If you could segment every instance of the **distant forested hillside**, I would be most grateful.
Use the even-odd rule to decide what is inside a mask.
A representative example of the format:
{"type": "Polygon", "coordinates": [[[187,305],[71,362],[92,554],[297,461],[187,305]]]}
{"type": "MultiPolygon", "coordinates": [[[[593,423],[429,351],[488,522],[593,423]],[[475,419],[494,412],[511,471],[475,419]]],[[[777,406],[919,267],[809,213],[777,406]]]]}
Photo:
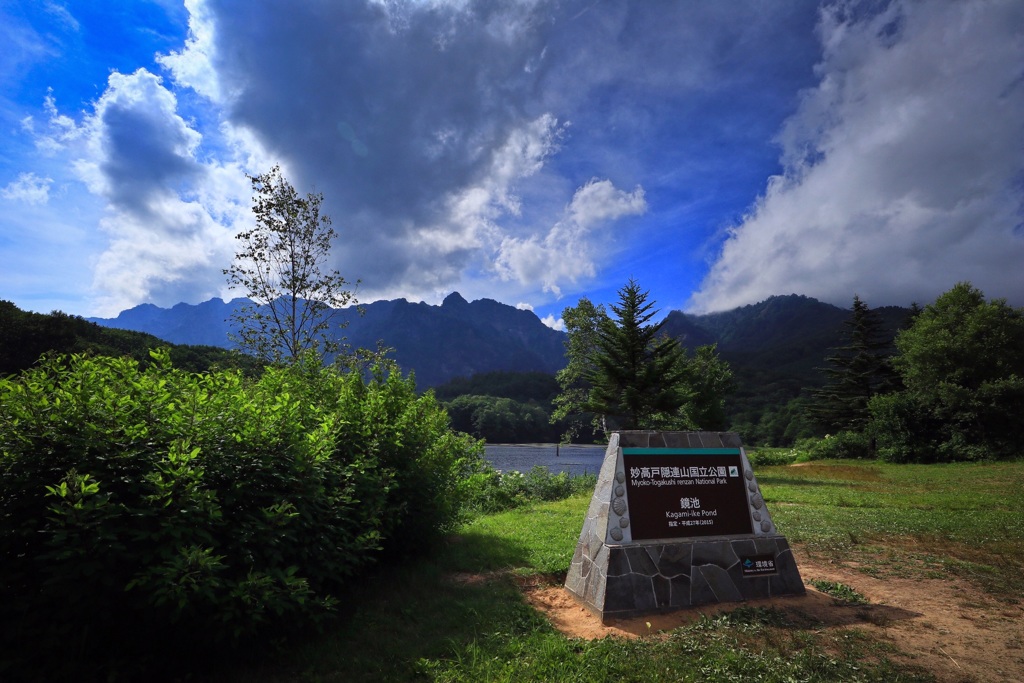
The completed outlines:
{"type": "MultiPolygon", "coordinates": [[[[717,343],[720,356],[730,364],[736,380],[736,392],[727,400],[726,409],[734,430],[740,432],[749,444],[790,445],[801,436],[822,435],[806,418],[807,389],[820,387],[826,381],[823,372],[830,350],[841,344],[843,325],[851,311],[801,295],[771,296],[764,301],[723,312],[694,316],[675,311],[669,313],[664,330],[690,348],[709,343],[717,343]]],[[[891,306],[873,309],[879,316],[883,332],[890,344],[899,329],[907,326],[911,313],[909,308],[891,306]]]]}
{"type": "MultiPolygon", "coordinates": [[[[492,399],[485,411],[518,411],[520,421],[536,419],[536,410],[550,398],[513,396],[508,377],[521,373],[538,373],[549,378],[565,364],[564,347],[565,334],[546,327],[535,314],[487,299],[469,302],[454,292],[440,306],[409,302],[402,299],[365,304],[362,316],[353,308],[345,312],[349,327],[338,331],[352,347],[376,348],[379,341],[392,350],[391,355],[405,372],[414,372],[419,389],[438,388],[438,398],[449,403],[459,396],[487,396],[504,400],[499,407],[492,399]]],[[[772,296],[764,301],[728,311],[701,315],[670,311],[663,329],[692,351],[700,345],[717,344],[719,355],[732,366],[737,388],[725,407],[734,427],[749,443],[789,445],[797,438],[814,434],[814,428],[804,418],[805,389],[823,385],[823,368],[831,348],[841,343],[841,331],[850,311],[803,295],[772,296]]],[[[229,346],[227,320],[236,303],[215,299],[198,305],[180,304],[168,309],[142,304],[111,319],[92,319],[103,326],[145,331],[172,342],[229,346]]],[[[909,308],[889,307],[875,309],[890,340],[909,318],[909,308]]],[[[471,409],[481,415],[483,402],[478,399],[471,409]]],[[[537,428],[536,441],[548,433],[537,428]]]]}
{"type": "MultiPolygon", "coordinates": [[[[417,385],[422,389],[439,385],[454,378],[495,371],[536,371],[552,374],[564,365],[562,340],[565,335],[544,325],[534,313],[486,299],[469,302],[457,293],[452,293],[439,306],[409,302],[403,299],[375,302],[341,311],[339,318],[348,322],[347,326],[336,330],[337,338],[353,348],[377,349],[379,343],[393,350],[390,355],[405,372],[415,372],[417,385]]],[[[174,343],[230,345],[228,319],[241,300],[230,302],[214,299],[197,305],[179,304],[167,310],[144,303],[111,319],[91,318],[93,322],[114,328],[144,331],[174,343]]]]}
{"type": "Polygon", "coordinates": [[[79,317],[57,312],[46,314],[22,311],[10,302],[0,300],[0,376],[15,374],[32,366],[44,353],[88,353],[107,356],[128,356],[148,365],[150,359],[149,350],[159,347],[169,347],[172,361],[176,367],[195,372],[208,370],[212,367],[239,367],[250,373],[257,372],[258,365],[253,359],[220,347],[171,344],[151,334],[103,327],[79,317]]]}
{"type": "MultiPolygon", "coordinates": [[[[563,423],[551,424],[552,401],[559,392],[559,387],[552,373],[497,371],[476,374],[469,378],[457,377],[435,388],[435,394],[449,412],[453,428],[469,433],[493,443],[557,442],[569,426],[563,423]]],[[[591,441],[595,435],[586,434],[583,441],[591,441]]]]}

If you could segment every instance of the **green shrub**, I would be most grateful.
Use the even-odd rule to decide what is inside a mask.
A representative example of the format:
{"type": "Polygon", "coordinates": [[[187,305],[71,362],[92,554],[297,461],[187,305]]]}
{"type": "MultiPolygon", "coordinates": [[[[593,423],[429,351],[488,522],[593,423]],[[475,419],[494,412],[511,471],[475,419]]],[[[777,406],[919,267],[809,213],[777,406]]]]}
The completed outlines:
{"type": "MultiPolygon", "coordinates": [[[[869,430],[876,440],[879,458],[896,463],[935,463],[988,460],[1008,457],[1017,452],[1017,446],[1001,441],[994,436],[988,437],[977,434],[980,428],[969,412],[950,419],[942,410],[923,402],[919,396],[906,391],[873,398],[869,405],[872,417],[869,430]]],[[[983,400],[985,390],[978,390],[974,400],[983,400]]]]}
{"type": "Polygon", "coordinates": [[[503,472],[494,469],[488,465],[466,479],[469,498],[467,505],[478,512],[491,513],[514,509],[532,501],[548,501],[559,500],[581,493],[592,492],[596,484],[596,475],[571,476],[563,471],[552,475],[544,466],[534,466],[527,474],[514,470],[503,472]]]}
{"type": "Polygon", "coordinates": [[[570,479],[567,473],[563,472],[552,474],[543,466],[534,466],[524,477],[524,484],[527,495],[531,500],[548,501],[558,500],[568,497],[571,493],[571,486],[570,479]]]}
{"type": "Polygon", "coordinates": [[[793,464],[802,453],[797,448],[777,448],[761,447],[753,450],[745,452],[752,466],[776,466],[793,464]]]}
{"type": "Polygon", "coordinates": [[[0,383],[0,643],[28,671],[46,671],[48,677],[108,677],[129,668],[203,647],[222,645],[316,621],[332,611],[347,583],[388,548],[401,552],[421,545],[457,524],[467,492],[462,476],[479,467],[480,444],[448,431],[446,415],[430,394],[417,398],[413,383],[389,367],[376,367],[368,378],[331,369],[270,369],[253,382],[232,371],[196,375],[171,368],[166,351],[158,351],[146,370],[130,359],[72,357],[44,359],[38,367],[0,383]]]}
{"type": "Polygon", "coordinates": [[[938,445],[942,424],[929,416],[927,410],[907,392],[898,392],[890,394],[875,396],[868,402],[871,416],[868,431],[875,440],[878,457],[883,460],[896,463],[926,463],[939,461],[938,445]]]}
{"type": "Polygon", "coordinates": [[[867,434],[860,432],[843,431],[833,435],[828,435],[816,442],[809,450],[809,459],[813,460],[830,459],[869,459],[875,457],[870,438],[867,434]]]}

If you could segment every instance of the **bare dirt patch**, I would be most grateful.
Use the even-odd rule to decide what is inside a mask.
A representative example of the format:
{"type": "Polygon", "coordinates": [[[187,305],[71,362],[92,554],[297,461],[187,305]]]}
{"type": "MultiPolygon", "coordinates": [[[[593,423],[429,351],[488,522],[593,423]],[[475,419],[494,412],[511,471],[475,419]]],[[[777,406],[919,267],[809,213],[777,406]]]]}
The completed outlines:
{"type": "MultiPolygon", "coordinates": [[[[857,570],[856,566],[827,564],[807,557],[796,548],[798,564],[804,581],[830,581],[845,584],[866,597],[870,604],[855,606],[841,603],[808,585],[806,596],[747,602],[745,606],[768,606],[792,614],[798,623],[810,620],[821,631],[856,628],[892,645],[914,664],[929,670],[941,683],[1019,683],[1024,680],[1024,606],[986,593],[967,582],[948,579],[873,577],[857,570]]],[[[735,609],[736,603],[697,608],[671,613],[603,623],[555,582],[541,577],[520,582],[529,603],[545,614],[555,628],[572,637],[596,639],[608,636],[631,638],[652,635],[691,623],[701,617],[735,609]]]]}

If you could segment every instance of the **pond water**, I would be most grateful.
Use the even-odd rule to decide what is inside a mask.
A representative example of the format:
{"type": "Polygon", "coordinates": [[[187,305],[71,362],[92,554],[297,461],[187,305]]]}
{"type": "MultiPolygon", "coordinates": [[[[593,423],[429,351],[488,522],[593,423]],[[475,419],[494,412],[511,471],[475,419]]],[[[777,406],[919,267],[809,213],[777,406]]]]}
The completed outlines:
{"type": "Polygon", "coordinates": [[[572,476],[587,474],[598,475],[606,449],[606,445],[546,444],[487,444],[485,448],[485,457],[495,469],[502,471],[516,470],[524,473],[538,465],[545,467],[553,474],[565,471],[572,476]]]}

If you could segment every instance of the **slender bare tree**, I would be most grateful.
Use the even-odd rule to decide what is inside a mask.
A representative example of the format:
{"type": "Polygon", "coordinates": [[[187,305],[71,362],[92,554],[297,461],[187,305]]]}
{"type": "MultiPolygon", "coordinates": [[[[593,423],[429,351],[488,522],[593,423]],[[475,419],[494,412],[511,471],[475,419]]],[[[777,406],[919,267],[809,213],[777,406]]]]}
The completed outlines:
{"type": "Polygon", "coordinates": [[[250,303],[240,306],[231,316],[239,331],[231,338],[243,349],[271,363],[300,362],[311,354],[319,361],[324,355],[339,352],[341,343],[331,328],[343,328],[348,322],[338,322],[339,309],[357,303],[353,288],[358,282],[350,283],[336,270],[324,271],[336,233],[328,216],[321,213],[322,193],[300,196],[276,166],[267,173],[249,177],[254,191],[253,208],[256,226],[237,235],[241,245],[232,266],[224,271],[231,289],[245,289],[250,303]]]}

